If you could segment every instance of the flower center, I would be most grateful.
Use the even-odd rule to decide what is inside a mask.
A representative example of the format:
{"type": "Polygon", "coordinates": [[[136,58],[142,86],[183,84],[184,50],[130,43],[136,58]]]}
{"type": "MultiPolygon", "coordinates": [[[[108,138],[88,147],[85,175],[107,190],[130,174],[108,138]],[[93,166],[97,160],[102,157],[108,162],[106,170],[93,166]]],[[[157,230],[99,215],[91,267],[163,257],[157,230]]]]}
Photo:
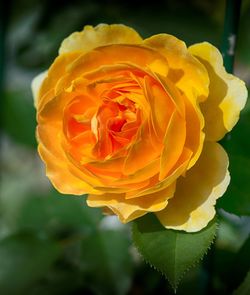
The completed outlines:
{"type": "Polygon", "coordinates": [[[93,134],[95,134],[97,142],[93,150],[94,154],[99,158],[103,159],[108,158],[125,147],[129,144],[136,133],[140,124],[139,109],[136,108],[134,102],[126,98],[118,102],[116,99],[104,99],[102,105],[98,109],[96,114],[92,119],[92,123],[91,125],[93,134]]]}
{"type": "Polygon", "coordinates": [[[141,112],[136,103],[131,98],[134,92],[126,90],[121,87],[109,90],[105,90],[96,101],[88,96],[80,95],[73,99],[64,110],[64,130],[67,140],[70,144],[73,155],[79,162],[84,162],[83,158],[89,157],[93,159],[96,158],[103,160],[114,156],[126,153],[126,148],[130,143],[136,134],[141,122],[141,112]]]}

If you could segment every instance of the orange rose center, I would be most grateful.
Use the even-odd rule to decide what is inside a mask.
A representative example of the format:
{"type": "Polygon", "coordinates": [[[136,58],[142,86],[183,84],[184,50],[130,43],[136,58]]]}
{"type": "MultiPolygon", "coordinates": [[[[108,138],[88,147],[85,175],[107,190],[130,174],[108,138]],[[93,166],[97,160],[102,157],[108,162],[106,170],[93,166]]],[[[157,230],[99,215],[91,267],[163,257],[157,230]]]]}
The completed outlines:
{"type": "Polygon", "coordinates": [[[121,85],[115,85],[114,89],[105,89],[98,97],[90,99],[87,95],[79,95],[69,102],[64,111],[64,132],[74,154],[73,157],[82,162],[82,157],[86,156],[86,151],[88,150],[88,146],[93,148],[90,153],[92,157],[103,160],[111,157],[122,150],[126,153],[126,148],[137,134],[138,129],[141,124],[141,111],[133,99],[133,91],[142,95],[142,90],[136,82],[132,81],[133,85],[133,89],[125,88],[121,85]]]}

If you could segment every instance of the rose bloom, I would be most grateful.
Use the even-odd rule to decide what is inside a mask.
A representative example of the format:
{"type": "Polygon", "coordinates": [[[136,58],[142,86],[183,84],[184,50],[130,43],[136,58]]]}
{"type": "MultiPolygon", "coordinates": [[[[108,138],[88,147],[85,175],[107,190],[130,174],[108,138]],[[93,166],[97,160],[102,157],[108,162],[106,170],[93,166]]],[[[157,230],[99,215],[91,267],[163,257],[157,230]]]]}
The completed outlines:
{"type": "Polygon", "coordinates": [[[32,86],[37,112],[37,134],[39,154],[46,165],[46,174],[56,189],[63,194],[83,195],[88,193],[87,204],[92,207],[101,207],[109,214],[116,214],[122,222],[126,223],[153,211],[164,227],[189,232],[194,232],[204,228],[214,216],[216,200],[225,192],[230,180],[227,154],[218,142],[239,120],[239,113],[246,103],[247,91],[244,82],[225,71],[221,54],[214,46],[206,42],[193,45],[187,48],[184,42],[171,35],[159,34],[143,40],[132,28],[122,25],[110,25],[102,24],[95,27],[85,26],[83,31],[74,33],[63,41],[59,50],[59,54],[49,69],[34,79],[32,86]]]}

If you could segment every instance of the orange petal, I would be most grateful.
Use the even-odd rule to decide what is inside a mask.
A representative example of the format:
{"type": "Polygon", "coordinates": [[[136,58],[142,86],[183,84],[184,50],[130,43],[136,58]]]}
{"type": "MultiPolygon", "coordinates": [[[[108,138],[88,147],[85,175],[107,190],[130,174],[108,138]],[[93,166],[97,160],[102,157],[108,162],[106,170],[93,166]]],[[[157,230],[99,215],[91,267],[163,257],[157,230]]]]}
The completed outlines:
{"type": "Polygon", "coordinates": [[[164,91],[164,89],[161,85],[157,85],[157,84],[158,83],[148,76],[147,75],[144,79],[145,84],[144,89],[146,98],[147,97],[150,107],[151,111],[150,115],[152,120],[152,126],[154,130],[155,134],[157,134],[159,138],[161,138],[162,139],[166,131],[167,126],[169,122],[169,120],[174,109],[174,104],[168,93],[164,91]]]}
{"type": "Polygon", "coordinates": [[[47,150],[41,143],[38,147],[38,151],[40,156],[46,165],[46,174],[54,186],[60,193],[67,194],[82,195],[90,193],[94,193],[96,194],[101,193],[97,190],[96,190],[90,185],[82,180],[71,174],[68,168],[67,161],[60,160],[47,150]]]}
{"type": "Polygon", "coordinates": [[[160,145],[156,142],[152,142],[152,138],[151,138],[149,129],[148,122],[145,122],[145,124],[141,126],[138,136],[133,143],[132,147],[130,149],[127,157],[124,163],[123,172],[126,175],[130,175],[143,168],[158,157],[159,157],[160,153],[161,153],[162,145],[160,145]]]}
{"type": "MultiPolygon", "coordinates": [[[[131,67],[136,66],[142,69],[150,69],[150,65],[157,60],[166,66],[166,71],[168,67],[166,59],[160,54],[156,51],[144,46],[136,45],[117,44],[97,48],[92,51],[82,55],[71,64],[67,69],[70,74],[75,78],[80,76],[82,74],[94,71],[106,65],[112,66],[116,65],[118,67],[125,65],[131,67]]],[[[159,72],[161,75],[161,69],[159,72]]]]}
{"type": "Polygon", "coordinates": [[[163,180],[159,182],[159,178],[158,175],[157,175],[151,179],[151,184],[150,182],[149,186],[142,190],[128,192],[126,195],[126,198],[136,198],[145,195],[154,193],[159,191],[169,186],[175,182],[178,177],[186,172],[187,167],[192,155],[192,151],[191,151],[186,148],[184,148],[182,153],[180,157],[173,168],[170,171],[167,177],[163,180]]]}
{"type": "Polygon", "coordinates": [[[184,100],[186,113],[185,111],[186,127],[186,138],[185,147],[189,149],[193,152],[192,158],[189,163],[188,168],[189,169],[195,164],[199,157],[202,150],[205,135],[203,131],[204,125],[204,119],[201,112],[200,108],[198,104],[195,105],[190,102],[189,99],[185,98],[184,100]]]}
{"type": "Polygon", "coordinates": [[[175,164],[179,158],[183,150],[186,137],[186,124],[185,119],[181,117],[177,111],[175,111],[171,117],[164,139],[164,147],[161,156],[160,170],[159,179],[160,181],[164,179],[175,164]]]}

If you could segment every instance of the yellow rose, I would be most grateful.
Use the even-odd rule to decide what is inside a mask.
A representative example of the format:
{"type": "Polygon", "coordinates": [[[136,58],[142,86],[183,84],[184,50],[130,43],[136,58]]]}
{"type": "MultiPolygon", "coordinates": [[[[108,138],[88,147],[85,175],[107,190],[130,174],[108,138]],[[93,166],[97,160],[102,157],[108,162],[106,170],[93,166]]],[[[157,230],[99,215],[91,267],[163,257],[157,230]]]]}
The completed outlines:
{"type": "Polygon", "coordinates": [[[46,165],[46,174],[60,193],[80,195],[88,194],[87,204],[92,207],[100,207],[117,215],[122,222],[126,223],[150,212],[154,212],[162,224],[167,228],[193,232],[202,229],[214,217],[216,200],[225,192],[230,180],[228,169],[228,157],[223,148],[217,143],[238,121],[240,111],[245,105],[247,94],[246,87],[242,81],[225,71],[221,55],[215,47],[206,42],[197,44],[187,48],[184,43],[175,37],[167,34],[159,34],[143,40],[133,29],[123,25],[109,25],[101,24],[96,27],[86,26],[83,31],[74,33],[63,41],[58,56],[47,72],[43,73],[34,79],[32,86],[37,110],[37,134],[39,154],[46,165]]]}

